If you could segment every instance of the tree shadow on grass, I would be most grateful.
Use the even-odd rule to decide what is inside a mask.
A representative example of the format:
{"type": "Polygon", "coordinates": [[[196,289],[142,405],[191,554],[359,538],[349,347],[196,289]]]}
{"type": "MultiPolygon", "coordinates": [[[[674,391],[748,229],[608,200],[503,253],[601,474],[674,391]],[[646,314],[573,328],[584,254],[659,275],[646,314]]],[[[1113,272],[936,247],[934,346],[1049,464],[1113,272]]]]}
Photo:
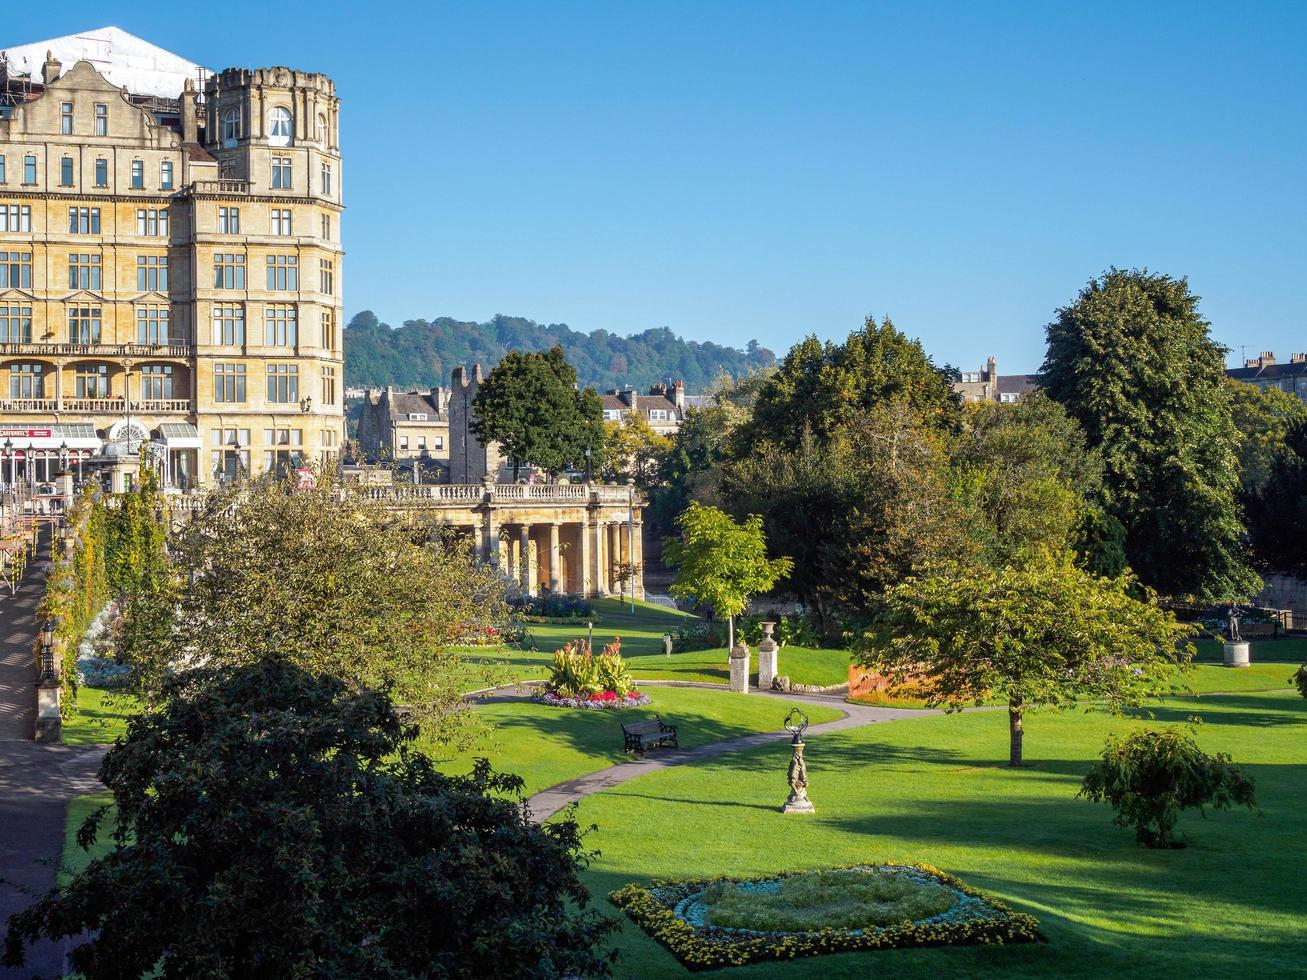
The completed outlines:
{"type": "Polygon", "coordinates": [[[1278,698],[1271,702],[1265,695],[1250,694],[1204,695],[1194,699],[1192,705],[1175,706],[1171,704],[1147,704],[1124,710],[1123,715],[1133,719],[1183,723],[1194,717],[1201,718],[1203,724],[1263,727],[1307,724],[1307,699],[1278,698]]]}

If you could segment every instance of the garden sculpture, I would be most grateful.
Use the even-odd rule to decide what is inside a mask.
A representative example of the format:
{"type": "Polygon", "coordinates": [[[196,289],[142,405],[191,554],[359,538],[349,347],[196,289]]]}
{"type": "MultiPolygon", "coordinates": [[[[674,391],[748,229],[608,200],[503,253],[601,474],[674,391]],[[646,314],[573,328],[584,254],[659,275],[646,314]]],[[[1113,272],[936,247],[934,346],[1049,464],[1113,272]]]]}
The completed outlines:
{"type": "Polygon", "coordinates": [[[796,708],[790,711],[785,720],[784,727],[792,736],[792,756],[788,771],[788,780],[791,790],[788,798],[782,808],[782,813],[815,813],[815,808],[807,796],[806,789],[808,783],[806,765],[803,754],[805,746],[802,736],[808,725],[807,715],[796,708]]]}

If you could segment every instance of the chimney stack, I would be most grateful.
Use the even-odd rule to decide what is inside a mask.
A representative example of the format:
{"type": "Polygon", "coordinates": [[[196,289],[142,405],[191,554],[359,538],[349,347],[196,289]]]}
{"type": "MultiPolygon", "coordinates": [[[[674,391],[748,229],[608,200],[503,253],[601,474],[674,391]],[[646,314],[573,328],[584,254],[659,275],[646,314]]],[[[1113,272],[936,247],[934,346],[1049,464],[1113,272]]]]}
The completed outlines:
{"type": "Polygon", "coordinates": [[[55,59],[51,50],[47,50],[46,56],[46,60],[43,66],[43,77],[45,85],[49,85],[59,77],[62,65],[61,62],[55,59]]]}
{"type": "Polygon", "coordinates": [[[996,356],[990,355],[987,360],[986,370],[987,374],[986,380],[993,384],[996,380],[996,356]]]}
{"type": "Polygon", "coordinates": [[[198,139],[198,122],[195,85],[191,78],[187,78],[184,82],[181,98],[181,112],[182,134],[183,144],[196,143],[198,139]]]}
{"type": "Polygon", "coordinates": [[[683,410],[685,406],[685,392],[683,380],[676,380],[673,386],[673,398],[675,406],[679,410],[683,410]]]}
{"type": "Polygon", "coordinates": [[[1307,352],[1292,353],[1290,363],[1296,364],[1303,363],[1307,363],[1307,352]]]}

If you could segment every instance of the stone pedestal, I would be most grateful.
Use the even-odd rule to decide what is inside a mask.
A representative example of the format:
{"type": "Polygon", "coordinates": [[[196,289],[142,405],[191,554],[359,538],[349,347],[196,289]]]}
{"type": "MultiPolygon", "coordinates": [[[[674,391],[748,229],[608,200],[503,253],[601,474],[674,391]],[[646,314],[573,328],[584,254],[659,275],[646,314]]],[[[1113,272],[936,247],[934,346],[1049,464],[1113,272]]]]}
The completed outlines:
{"type": "Polygon", "coordinates": [[[674,643],[673,638],[671,634],[664,634],[662,638],[663,647],[665,655],[668,657],[672,656],[674,643]]]}
{"type": "Polygon", "coordinates": [[[764,636],[758,647],[758,686],[760,690],[770,690],[777,673],[778,655],[778,646],[771,635],[776,623],[768,622],[761,623],[764,632],[764,636]]]}
{"type": "Polygon", "coordinates": [[[1226,642],[1223,647],[1224,659],[1224,667],[1250,667],[1250,660],[1249,643],[1246,641],[1226,642]]]}
{"type": "Polygon", "coordinates": [[[729,663],[730,667],[730,690],[739,693],[747,693],[749,689],[750,659],[749,651],[746,645],[740,642],[731,650],[729,663]]]}
{"type": "Polygon", "coordinates": [[[792,758],[788,772],[788,781],[791,788],[790,794],[782,808],[782,814],[799,813],[810,814],[815,813],[815,807],[806,795],[807,777],[806,765],[803,754],[806,743],[797,738],[792,744],[792,758]]]}
{"type": "Polygon", "coordinates": [[[57,743],[61,741],[60,688],[57,679],[40,682],[37,689],[37,716],[35,726],[35,742],[57,743]]]}

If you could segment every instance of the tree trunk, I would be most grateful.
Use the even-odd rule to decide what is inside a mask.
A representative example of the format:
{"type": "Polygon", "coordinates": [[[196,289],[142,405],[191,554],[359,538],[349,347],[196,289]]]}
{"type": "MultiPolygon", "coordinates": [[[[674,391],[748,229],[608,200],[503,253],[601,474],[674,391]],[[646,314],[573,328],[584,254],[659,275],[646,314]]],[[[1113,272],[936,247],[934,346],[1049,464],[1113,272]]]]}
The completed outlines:
{"type": "Polygon", "coordinates": [[[733,614],[732,616],[728,616],[728,657],[734,648],[733,614]]]}
{"type": "Polygon", "coordinates": [[[1022,716],[1023,706],[1019,701],[1011,701],[1009,705],[1010,749],[1009,767],[1023,767],[1023,721],[1022,716]]]}

